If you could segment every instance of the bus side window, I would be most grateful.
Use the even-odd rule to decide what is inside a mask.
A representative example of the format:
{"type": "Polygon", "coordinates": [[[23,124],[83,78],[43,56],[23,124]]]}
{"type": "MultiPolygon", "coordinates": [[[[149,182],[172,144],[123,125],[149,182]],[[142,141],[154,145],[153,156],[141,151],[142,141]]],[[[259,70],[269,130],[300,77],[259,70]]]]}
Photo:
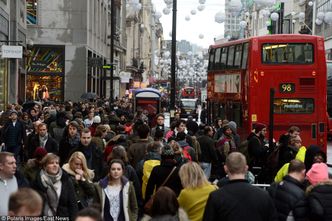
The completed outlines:
{"type": "Polygon", "coordinates": [[[209,61],[208,70],[213,70],[215,65],[214,64],[214,59],[215,49],[211,48],[209,54],[209,61]]]}
{"type": "Polygon", "coordinates": [[[242,69],[246,69],[247,65],[248,53],[248,43],[245,43],[243,46],[243,52],[241,65],[242,69]]]}
{"type": "Polygon", "coordinates": [[[214,60],[215,68],[213,69],[218,70],[221,68],[220,62],[221,52],[222,48],[217,48],[215,51],[215,56],[214,60]]]}
{"type": "Polygon", "coordinates": [[[222,49],[221,64],[221,69],[224,69],[226,66],[227,59],[227,55],[228,47],[225,47],[223,48],[222,49]]]}

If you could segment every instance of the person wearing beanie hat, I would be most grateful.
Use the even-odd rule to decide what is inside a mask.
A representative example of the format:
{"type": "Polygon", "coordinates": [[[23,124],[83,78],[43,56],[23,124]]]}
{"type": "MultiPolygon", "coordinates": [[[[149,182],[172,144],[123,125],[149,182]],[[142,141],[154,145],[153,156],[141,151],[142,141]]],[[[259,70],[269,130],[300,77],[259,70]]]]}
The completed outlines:
{"type": "Polygon", "coordinates": [[[161,153],[161,163],[153,168],[149,177],[146,189],[145,196],[143,196],[145,203],[149,201],[149,200],[153,194],[155,189],[157,190],[164,182],[167,178],[169,176],[168,180],[167,181],[164,185],[170,188],[175,192],[176,196],[178,196],[183,187],[182,186],[180,178],[178,174],[179,170],[180,169],[176,166],[177,164],[176,160],[173,158],[175,157],[173,149],[168,145],[166,145],[162,148],[161,153]]]}
{"type": "Polygon", "coordinates": [[[311,169],[307,172],[306,177],[310,184],[315,185],[318,183],[325,181],[329,179],[328,174],[328,168],[326,164],[324,163],[316,163],[312,165],[311,169]]]}
{"type": "Polygon", "coordinates": [[[237,126],[236,122],[232,121],[231,120],[228,124],[228,125],[232,131],[232,135],[235,143],[237,147],[239,147],[241,143],[241,140],[239,134],[237,132],[237,126]]]}
{"type": "Polygon", "coordinates": [[[312,185],[306,189],[307,200],[309,207],[309,213],[308,217],[312,220],[319,220],[323,221],[332,220],[332,213],[329,211],[332,211],[332,181],[328,177],[328,169],[326,163],[315,163],[307,173],[307,178],[312,185]]]}
{"type": "Polygon", "coordinates": [[[265,124],[261,123],[256,123],[254,127],[255,133],[259,133],[261,131],[265,128],[267,128],[267,126],[265,124]]]}
{"type": "MultiPolygon", "coordinates": [[[[251,160],[252,161],[248,162],[250,170],[254,167],[259,167],[263,168],[266,162],[266,158],[268,151],[268,147],[267,143],[265,139],[266,133],[267,135],[266,125],[261,123],[255,123],[253,132],[249,135],[247,139],[248,141],[248,153],[251,160]]],[[[262,177],[258,177],[259,183],[265,183],[267,178],[262,175],[262,177]]],[[[266,182],[270,183],[270,180],[266,182]]]]}

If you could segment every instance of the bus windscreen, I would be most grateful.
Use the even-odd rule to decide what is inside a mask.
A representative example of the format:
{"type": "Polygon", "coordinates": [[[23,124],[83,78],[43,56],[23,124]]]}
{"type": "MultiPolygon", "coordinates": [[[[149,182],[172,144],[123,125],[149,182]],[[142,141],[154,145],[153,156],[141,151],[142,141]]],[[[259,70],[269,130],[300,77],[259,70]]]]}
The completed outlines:
{"type": "Polygon", "coordinates": [[[312,64],[314,61],[314,52],[313,45],[308,43],[278,43],[280,44],[273,43],[269,43],[267,44],[263,44],[262,51],[262,63],[265,64],[312,64]]]}

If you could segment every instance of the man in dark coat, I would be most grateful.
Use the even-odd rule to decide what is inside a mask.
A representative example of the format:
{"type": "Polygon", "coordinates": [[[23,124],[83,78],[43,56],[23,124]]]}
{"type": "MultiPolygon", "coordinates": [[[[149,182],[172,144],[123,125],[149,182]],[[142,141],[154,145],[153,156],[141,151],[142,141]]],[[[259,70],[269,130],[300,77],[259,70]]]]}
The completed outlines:
{"type": "Polygon", "coordinates": [[[212,137],[213,137],[213,128],[210,126],[205,126],[204,131],[204,135],[198,138],[198,141],[200,145],[201,149],[201,155],[199,161],[201,166],[204,171],[204,172],[208,179],[209,179],[210,175],[211,175],[212,163],[216,163],[217,161],[217,156],[215,148],[215,142],[212,137]]]}
{"type": "Polygon", "coordinates": [[[5,150],[14,154],[18,165],[20,164],[20,157],[22,145],[24,144],[26,137],[26,130],[24,124],[18,118],[18,114],[16,110],[13,110],[10,112],[9,119],[2,129],[1,138],[2,147],[6,149],[5,150]]]}
{"type": "Polygon", "coordinates": [[[305,178],[305,167],[304,163],[298,160],[292,160],[289,165],[288,174],[284,178],[282,182],[278,183],[273,183],[268,191],[273,200],[276,207],[278,213],[279,221],[286,221],[292,217],[292,220],[301,221],[306,221],[307,213],[308,209],[305,194],[304,192],[305,186],[303,183],[305,178]]]}
{"type": "Polygon", "coordinates": [[[228,176],[230,181],[220,189],[210,193],[204,212],[203,221],[217,221],[221,220],[230,221],[277,221],[277,215],[276,210],[271,199],[265,191],[249,184],[247,180],[245,180],[245,174],[247,173],[248,167],[246,163],[246,159],[244,155],[238,152],[233,152],[228,155],[224,168],[228,176]]]}
{"type": "Polygon", "coordinates": [[[56,141],[48,134],[47,125],[44,123],[40,123],[37,128],[38,133],[33,135],[30,140],[28,144],[27,142],[28,155],[29,159],[32,158],[35,151],[38,147],[42,147],[43,148],[49,153],[59,154],[58,153],[58,145],[56,141]]]}
{"type": "Polygon", "coordinates": [[[80,144],[79,147],[73,149],[69,155],[70,157],[73,152],[79,151],[83,153],[86,158],[88,168],[94,170],[95,176],[93,180],[94,181],[98,181],[103,177],[105,176],[107,172],[105,169],[105,167],[103,159],[103,153],[97,148],[95,144],[91,142],[92,137],[89,128],[84,128],[81,132],[80,140],[80,144]]]}

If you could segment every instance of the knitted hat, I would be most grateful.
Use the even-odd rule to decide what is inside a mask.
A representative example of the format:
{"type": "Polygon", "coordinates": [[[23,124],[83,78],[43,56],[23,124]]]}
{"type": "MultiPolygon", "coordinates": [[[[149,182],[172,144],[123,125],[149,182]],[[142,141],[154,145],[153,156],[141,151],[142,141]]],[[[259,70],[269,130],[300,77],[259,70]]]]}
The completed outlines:
{"type": "Polygon", "coordinates": [[[94,116],[93,121],[93,123],[97,123],[97,124],[101,123],[101,119],[100,116],[96,115],[98,116],[94,116]]]}
{"type": "Polygon", "coordinates": [[[325,181],[329,179],[328,174],[328,168],[326,164],[324,163],[317,163],[313,164],[310,170],[306,173],[307,178],[312,185],[314,185],[320,182],[325,181]]]}
{"type": "Polygon", "coordinates": [[[261,131],[265,128],[266,128],[268,127],[264,124],[262,123],[256,123],[254,127],[255,128],[255,132],[257,133],[261,131]]]}
{"type": "Polygon", "coordinates": [[[33,157],[38,159],[41,160],[47,153],[48,152],[44,149],[46,148],[39,147],[37,148],[36,148],[33,154],[33,157]]]}
{"type": "Polygon", "coordinates": [[[174,152],[172,148],[168,145],[165,145],[162,149],[161,155],[164,156],[174,156],[174,152]]]}

